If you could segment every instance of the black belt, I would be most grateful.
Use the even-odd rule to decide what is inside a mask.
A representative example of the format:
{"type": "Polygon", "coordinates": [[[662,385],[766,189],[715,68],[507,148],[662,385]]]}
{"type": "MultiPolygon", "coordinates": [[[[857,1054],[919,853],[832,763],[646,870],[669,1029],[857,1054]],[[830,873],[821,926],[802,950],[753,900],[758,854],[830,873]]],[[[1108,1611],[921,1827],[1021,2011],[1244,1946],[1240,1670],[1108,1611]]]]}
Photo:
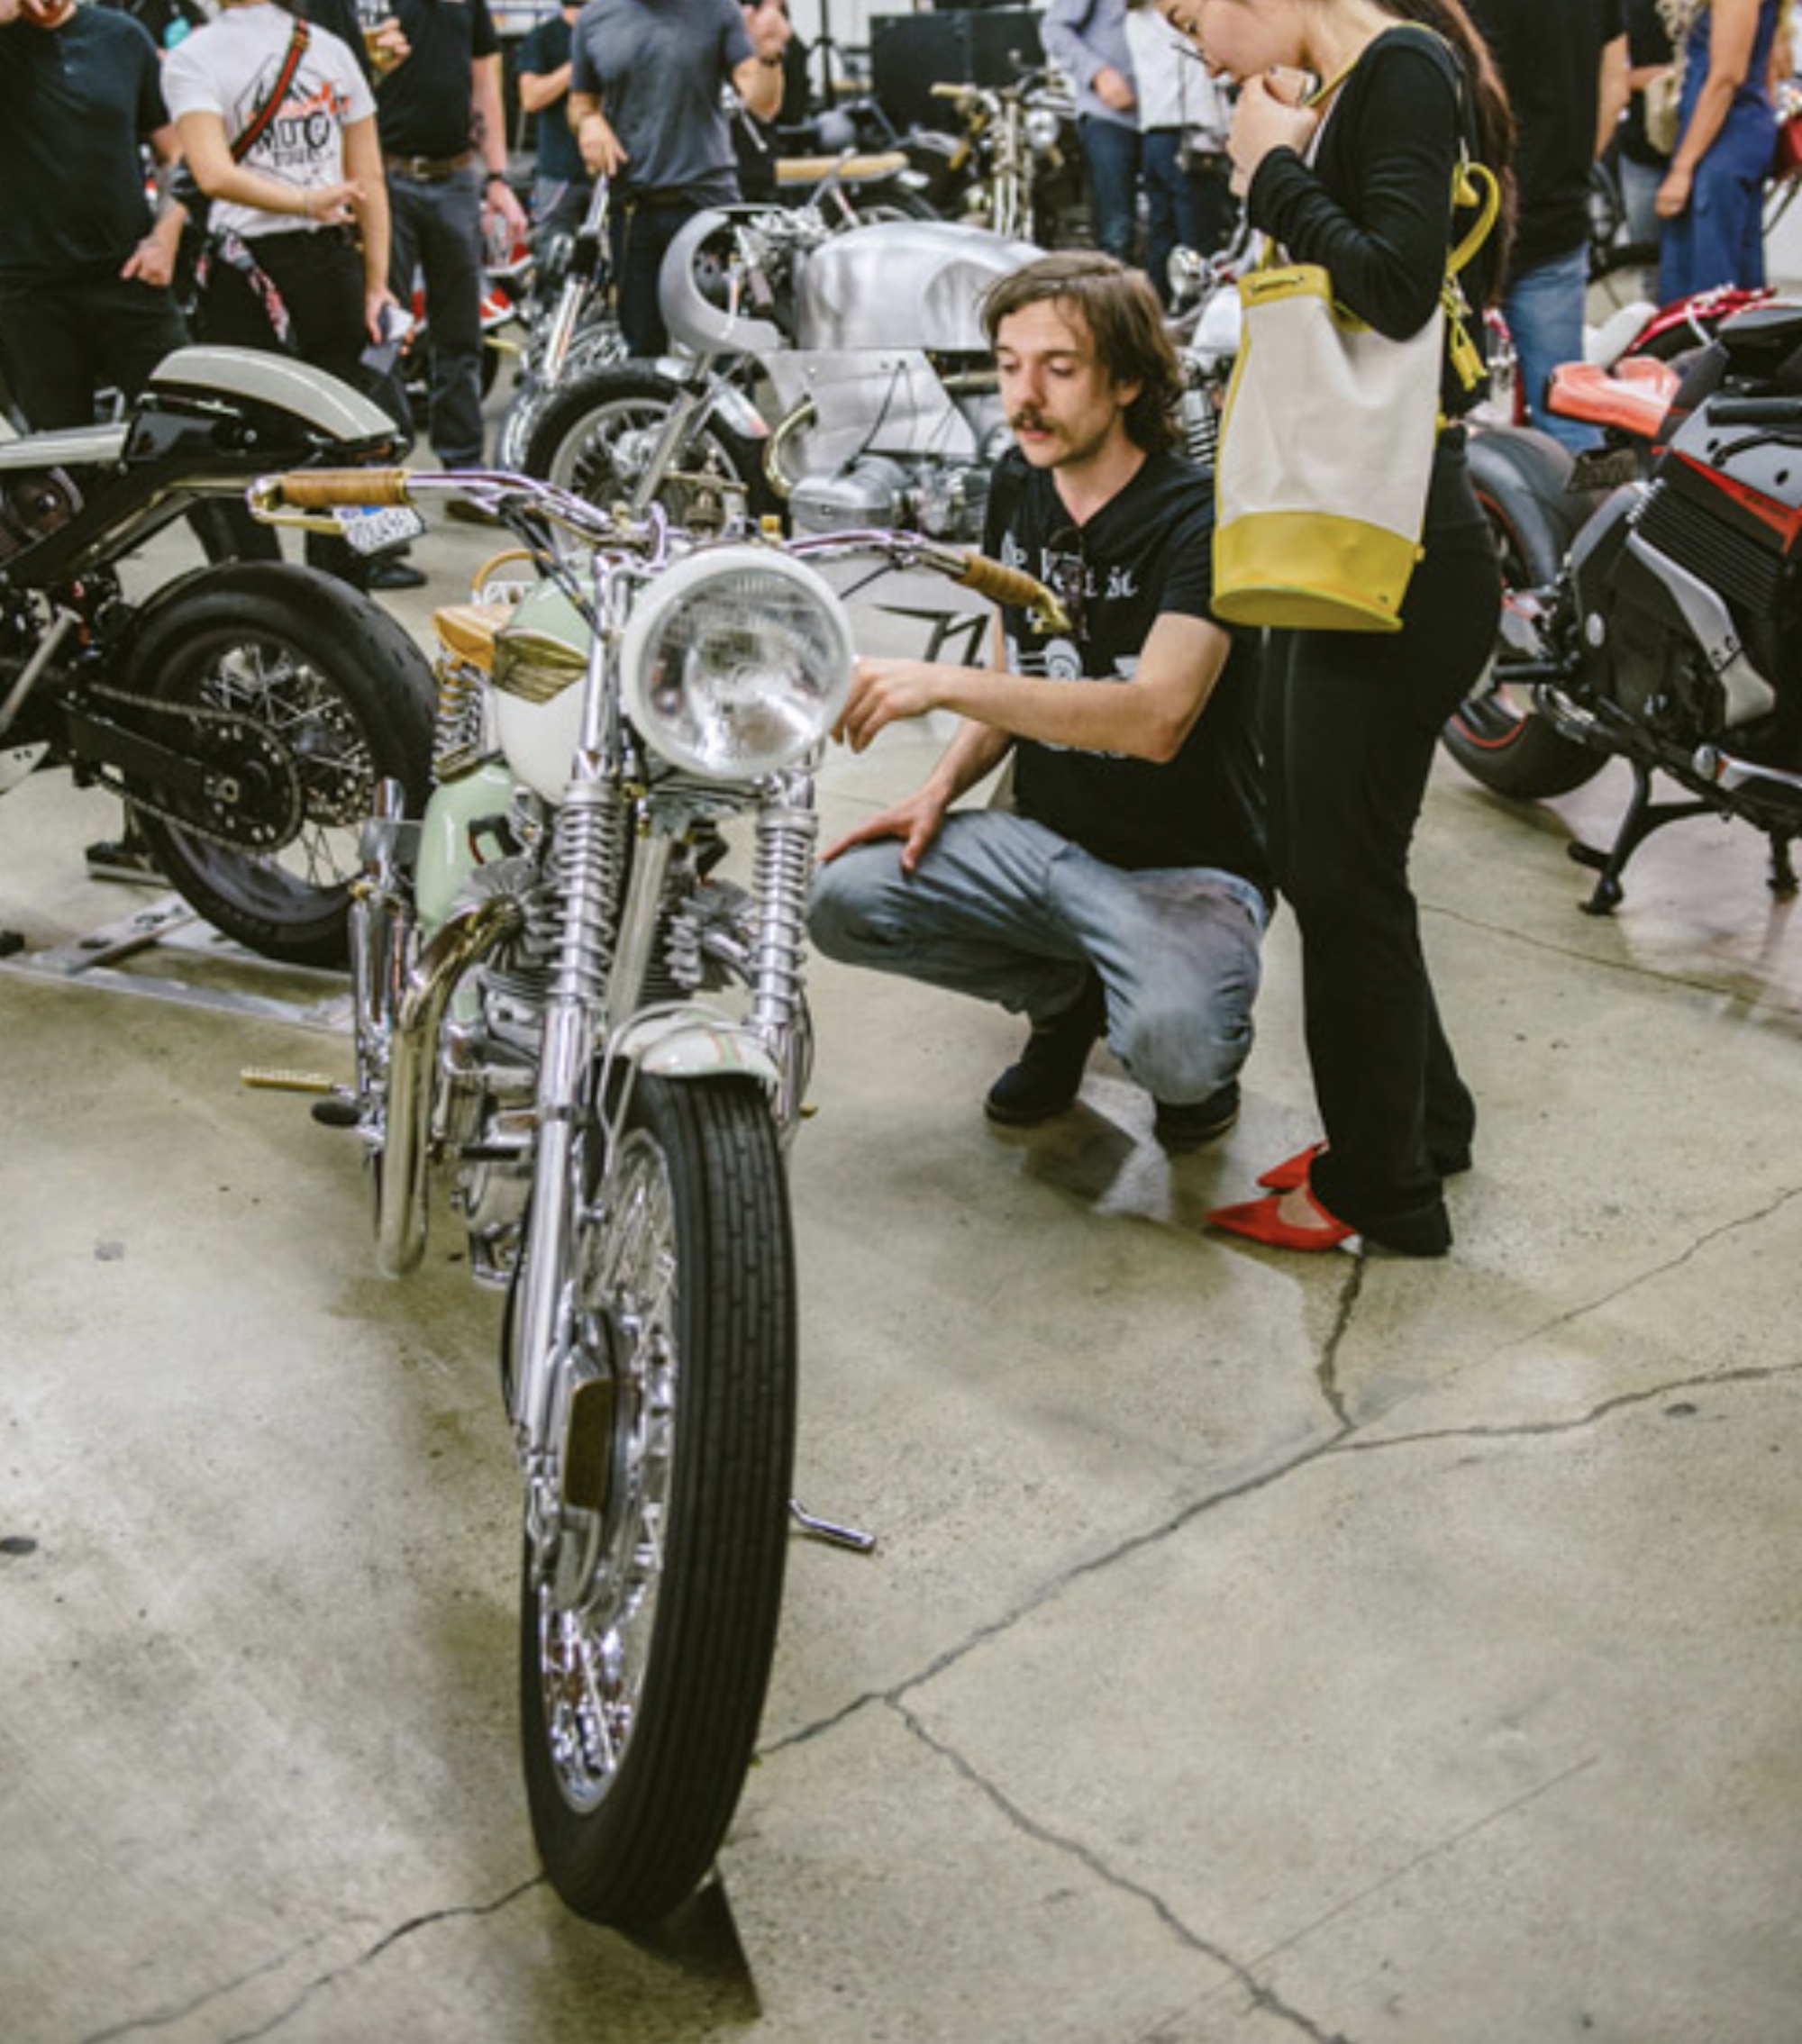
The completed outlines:
{"type": "Polygon", "coordinates": [[[383,160],[386,169],[425,182],[445,182],[469,165],[474,156],[473,150],[466,150],[450,157],[412,156],[384,153],[383,160]]]}

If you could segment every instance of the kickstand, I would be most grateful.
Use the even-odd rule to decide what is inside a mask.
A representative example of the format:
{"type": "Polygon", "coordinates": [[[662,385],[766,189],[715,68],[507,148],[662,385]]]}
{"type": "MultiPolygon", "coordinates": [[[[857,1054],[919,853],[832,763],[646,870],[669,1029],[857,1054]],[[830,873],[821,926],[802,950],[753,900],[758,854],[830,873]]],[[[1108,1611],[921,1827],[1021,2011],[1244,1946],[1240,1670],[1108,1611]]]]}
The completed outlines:
{"type": "Polygon", "coordinates": [[[1633,852],[1654,831],[1670,822],[1710,813],[1718,806],[1712,802],[1698,800],[1659,804],[1651,800],[1651,769],[1634,761],[1633,792],[1612,845],[1606,850],[1580,842],[1572,842],[1566,848],[1572,860],[1599,871],[1591,896],[1580,905],[1585,913],[1596,916],[1609,914],[1625,896],[1620,877],[1633,852]]]}
{"type": "Polygon", "coordinates": [[[803,1532],[825,1543],[856,1552],[868,1554],[875,1549],[878,1541],[874,1534],[820,1518],[805,1511],[798,1502],[791,1498],[788,1505],[791,1517],[803,1532]]]}
{"type": "Polygon", "coordinates": [[[1770,870],[1768,885],[1772,895],[1780,899],[1788,899],[1797,893],[1797,878],[1791,855],[1793,833],[1774,831],[1769,833],[1770,855],[1770,870]]]}

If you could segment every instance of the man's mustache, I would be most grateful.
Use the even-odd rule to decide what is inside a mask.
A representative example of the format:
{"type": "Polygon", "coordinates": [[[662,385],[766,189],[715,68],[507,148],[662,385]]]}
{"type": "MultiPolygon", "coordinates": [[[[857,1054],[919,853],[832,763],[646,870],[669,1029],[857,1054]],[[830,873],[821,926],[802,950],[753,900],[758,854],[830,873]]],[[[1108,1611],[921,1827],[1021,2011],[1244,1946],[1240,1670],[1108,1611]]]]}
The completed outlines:
{"type": "Polygon", "coordinates": [[[1035,410],[1029,407],[1009,416],[1008,422],[1011,429],[1016,432],[1023,430],[1037,432],[1050,431],[1050,422],[1035,410]]]}

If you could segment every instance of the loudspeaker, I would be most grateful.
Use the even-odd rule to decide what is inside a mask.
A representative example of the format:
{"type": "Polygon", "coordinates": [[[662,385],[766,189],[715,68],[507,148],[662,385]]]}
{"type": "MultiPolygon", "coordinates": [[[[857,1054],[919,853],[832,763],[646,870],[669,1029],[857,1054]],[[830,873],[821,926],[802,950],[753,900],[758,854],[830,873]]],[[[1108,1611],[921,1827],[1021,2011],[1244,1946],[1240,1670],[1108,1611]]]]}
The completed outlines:
{"type": "Polygon", "coordinates": [[[1023,8],[978,8],[916,15],[872,15],[869,19],[872,89],[886,114],[899,126],[946,127],[949,111],[947,103],[932,97],[933,83],[974,83],[987,86],[1005,85],[1043,61],[1037,14],[1023,8]]]}

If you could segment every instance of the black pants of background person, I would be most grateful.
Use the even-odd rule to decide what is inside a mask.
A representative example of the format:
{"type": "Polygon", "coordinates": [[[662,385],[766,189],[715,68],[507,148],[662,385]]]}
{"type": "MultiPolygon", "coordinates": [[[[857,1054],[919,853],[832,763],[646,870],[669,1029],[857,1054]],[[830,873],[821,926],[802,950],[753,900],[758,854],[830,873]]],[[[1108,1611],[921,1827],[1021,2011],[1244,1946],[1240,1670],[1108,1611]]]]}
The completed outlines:
{"type": "Polygon", "coordinates": [[[1410,845],[1441,725],[1475,682],[1493,648],[1501,596],[1493,545],[1470,486],[1459,434],[1438,456],[1428,513],[1425,556],[1414,572],[1398,633],[1273,632],[1262,713],[1272,853],[1280,890],[1295,909],[1301,930],[1305,1036],[1328,1149],[1311,1170],[1311,1187],[1329,1213],[1379,1242],[1411,1253],[1438,1253],[1452,1240],[1440,1188],[1443,1176],[1467,1164],[1476,1113],[1443,1029],[1424,953],[1408,872],[1410,845]]]}
{"type": "Polygon", "coordinates": [[[659,285],[663,257],[678,231],[703,208],[699,201],[679,193],[630,195],[624,206],[616,208],[612,215],[613,259],[618,284],[619,322],[629,356],[650,359],[666,352],[669,342],[660,310],[659,285]]]}
{"type": "MultiPolygon", "coordinates": [[[[365,324],[365,291],[362,257],[348,230],[323,229],[256,236],[248,245],[279,295],[291,320],[290,348],[302,359],[358,387],[362,380],[359,359],[369,341],[365,324]]],[[[212,343],[268,350],[278,347],[262,303],[246,277],[214,254],[211,259],[196,319],[203,340],[212,343]]],[[[305,542],[310,564],[359,586],[367,586],[367,564],[340,539],[309,532],[305,542]]],[[[279,558],[277,534],[261,527],[263,558],[279,558]]]]}
{"type": "MultiPolygon", "coordinates": [[[[44,432],[94,423],[97,393],[112,387],[129,398],[139,394],[161,359],[191,339],[180,310],[168,291],[115,276],[16,287],[0,286],[0,345],[14,403],[32,430],[44,432]]],[[[195,508],[188,519],[210,559],[252,556],[261,551],[264,531],[241,505],[208,504],[195,508]]]]}

